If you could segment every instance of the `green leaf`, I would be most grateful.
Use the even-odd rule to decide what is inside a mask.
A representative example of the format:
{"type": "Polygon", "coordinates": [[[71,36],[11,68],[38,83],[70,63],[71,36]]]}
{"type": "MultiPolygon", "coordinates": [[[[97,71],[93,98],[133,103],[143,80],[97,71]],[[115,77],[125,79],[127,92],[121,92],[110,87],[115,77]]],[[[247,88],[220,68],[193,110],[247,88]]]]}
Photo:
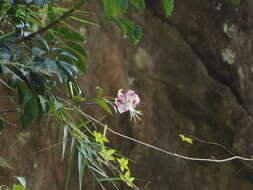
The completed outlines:
{"type": "Polygon", "coordinates": [[[124,180],[127,184],[128,186],[132,187],[133,186],[132,183],[135,178],[134,177],[130,177],[130,175],[131,175],[129,170],[127,170],[126,174],[125,172],[124,179],[126,180],[124,180]]]}
{"type": "Polygon", "coordinates": [[[113,115],[112,111],[111,110],[107,104],[105,103],[106,102],[100,99],[93,99],[93,101],[101,106],[105,111],[111,115],[113,115]]]}
{"type": "Polygon", "coordinates": [[[29,125],[32,121],[34,119],[36,119],[38,121],[41,119],[43,111],[41,106],[40,104],[39,97],[35,95],[28,89],[23,88],[22,90],[20,87],[21,94],[22,92],[21,103],[21,110],[20,117],[22,126],[25,127],[29,125]]]}
{"type": "Polygon", "coordinates": [[[19,15],[20,18],[27,21],[28,22],[34,25],[41,27],[45,26],[44,25],[42,22],[42,18],[41,21],[37,16],[38,13],[34,13],[31,11],[29,12],[31,13],[26,16],[24,15],[19,15]]]}
{"type": "Polygon", "coordinates": [[[84,175],[85,171],[85,163],[83,161],[82,154],[79,150],[78,155],[78,166],[79,180],[79,190],[82,190],[83,182],[84,175]]]}
{"type": "Polygon", "coordinates": [[[26,0],[24,1],[28,4],[33,2],[33,0],[26,0]]]}
{"type": "Polygon", "coordinates": [[[80,70],[81,71],[84,73],[88,72],[87,71],[86,62],[83,60],[85,59],[83,59],[79,57],[78,56],[78,61],[76,63],[77,66],[80,70]]]}
{"type": "Polygon", "coordinates": [[[120,164],[120,168],[123,173],[125,169],[128,170],[129,170],[128,165],[128,159],[124,158],[119,158],[121,159],[117,159],[118,163],[120,164]]]}
{"type": "Polygon", "coordinates": [[[31,49],[31,53],[36,56],[38,56],[42,55],[46,53],[46,51],[43,51],[45,50],[38,48],[40,47],[32,47],[31,49]]]}
{"type": "Polygon", "coordinates": [[[82,96],[78,95],[77,96],[73,96],[74,99],[78,102],[84,102],[85,100],[82,96]]]}
{"type": "Polygon", "coordinates": [[[69,62],[62,61],[58,61],[59,67],[63,69],[66,73],[68,73],[69,76],[74,79],[77,77],[78,72],[77,68],[73,65],[68,63],[69,62]]]}
{"type": "Polygon", "coordinates": [[[121,14],[125,13],[127,11],[128,5],[128,0],[103,0],[104,8],[104,10],[106,17],[111,18],[116,18],[121,14]]]}
{"type": "Polygon", "coordinates": [[[82,18],[75,16],[70,16],[69,18],[77,21],[80,22],[87,24],[98,26],[97,25],[96,23],[82,18]]]}
{"type": "Polygon", "coordinates": [[[69,78],[67,72],[63,71],[65,70],[59,69],[59,73],[58,78],[60,82],[60,83],[64,84],[68,82],[69,80],[69,78]]]}
{"type": "Polygon", "coordinates": [[[131,29],[130,38],[134,43],[135,45],[139,43],[139,42],[142,37],[142,31],[140,27],[139,26],[134,24],[131,29]]]}
{"type": "Polygon", "coordinates": [[[24,188],[26,188],[26,182],[25,178],[21,176],[18,176],[16,177],[17,179],[24,188]]]}
{"type": "Polygon", "coordinates": [[[70,47],[71,48],[80,54],[80,55],[88,57],[87,56],[87,54],[83,47],[79,44],[75,42],[71,41],[69,41],[65,43],[69,46],[67,47],[70,47]]]}
{"type": "Polygon", "coordinates": [[[55,32],[50,30],[46,33],[45,33],[44,37],[48,44],[54,45],[53,41],[54,43],[56,36],[54,33],[55,32]]]}
{"type": "Polygon", "coordinates": [[[182,134],[179,135],[182,140],[183,141],[184,141],[188,143],[193,144],[193,139],[185,136],[182,134]]]}
{"type": "Polygon", "coordinates": [[[69,64],[76,64],[74,63],[78,60],[77,59],[73,60],[70,56],[63,55],[59,55],[58,54],[57,59],[58,64],[60,61],[63,61],[69,64]]]}
{"type": "Polygon", "coordinates": [[[68,188],[70,178],[72,173],[73,163],[73,159],[75,151],[73,150],[75,150],[75,146],[76,142],[75,138],[73,138],[71,143],[70,150],[68,155],[67,170],[67,174],[65,176],[65,190],[69,189],[68,188]]]}
{"type": "Polygon", "coordinates": [[[49,52],[49,48],[50,50],[48,43],[46,39],[39,35],[38,35],[34,38],[36,38],[42,49],[46,51],[47,52],[49,52]]]}
{"type": "Polygon", "coordinates": [[[70,29],[71,28],[60,27],[62,28],[60,28],[57,30],[56,31],[60,36],[68,40],[75,41],[84,42],[85,40],[85,38],[79,33],[75,31],[70,29]]]}
{"type": "Polygon", "coordinates": [[[134,177],[130,177],[130,172],[128,169],[123,177],[122,174],[120,177],[123,181],[127,183],[128,186],[132,187],[133,186],[132,182],[133,182],[135,178],[134,177]]]}
{"type": "Polygon", "coordinates": [[[8,50],[7,48],[0,48],[0,60],[1,58],[6,60],[10,60],[11,56],[11,54],[8,50]]]}
{"type": "Polygon", "coordinates": [[[162,0],[163,5],[165,12],[166,17],[170,16],[172,13],[174,9],[174,0],[162,0]]]}
{"type": "Polygon", "coordinates": [[[39,107],[40,109],[39,105],[40,106],[37,96],[33,96],[31,100],[29,101],[29,105],[30,106],[26,105],[31,108],[31,112],[33,117],[36,119],[40,118],[39,117],[39,107]]]}
{"type": "Polygon", "coordinates": [[[25,190],[23,186],[21,185],[13,185],[12,188],[12,190],[25,190]]]}
{"type": "Polygon", "coordinates": [[[104,136],[100,133],[94,130],[93,133],[93,134],[95,137],[95,141],[101,144],[102,145],[104,145],[104,142],[109,142],[109,140],[104,136]]]}
{"type": "Polygon", "coordinates": [[[111,18],[112,16],[111,4],[111,0],[103,0],[104,9],[105,15],[106,17],[111,18]]]}
{"type": "Polygon", "coordinates": [[[241,1],[242,0],[230,0],[230,2],[236,5],[240,5],[241,1]]]}
{"type": "Polygon", "coordinates": [[[104,90],[102,88],[98,87],[96,87],[97,93],[97,97],[101,97],[104,93],[104,90]]]}
{"type": "Polygon", "coordinates": [[[8,41],[18,39],[19,37],[15,32],[11,32],[3,35],[0,35],[0,42],[8,41]]]}
{"type": "Polygon", "coordinates": [[[54,100],[53,103],[55,110],[58,110],[62,108],[63,106],[64,105],[60,102],[56,100],[54,100]]]}
{"type": "Polygon", "coordinates": [[[10,52],[16,56],[21,56],[23,53],[22,49],[20,47],[13,43],[7,42],[2,44],[6,47],[7,47],[10,52]]]}
{"type": "Polygon", "coordinates": [[[85,73],[87,71],[86,64],[83,57],[80,56],[78,52],[77,52],[73,49],[69,48],[65,48],[63,49],[57,49],[59,50],[56,50],[60,52],[58,56],[57,57],[58,60],[62,60],[67,62],[70,63],[74,63],[79,69],[81,71],[85,73]]]}
{"type": "Polygon", "coordinates": [[[51,5],[48,5],[48,9],[47,14],[50,21],[51,22],[55,21],[57,18],[55,13],[54,10],[51,5]]]}
{"type": "Polygon", "coordinates": [[[99,179],[100,182],[107,181],[116,181],[123,180],[121,178],[117,177],[113,178],[105,178],[99,179]]]}
{"type": "Polygon", "coordinates": [[[33,114],[31,111],[31,106],[30,102],[33,98],[33,95],[30,90],[26,89],[24,91],[24,97],[22,101],[21,116],[21,121],[22,127],[25,127],[31,123],[34,118],[33,117],[32,118],[33,114]]]}
{"type": "Polygon", "coordinates": [[[4,127],[4,123],[2,119],[0,119],[0,132],[4,127]]]}
{"type": "Polygon", "coordinates": [[[52,74],[56,74],[58,73],[58,69],[55,61],[51,60],[51,59],[46,58],[40,61],[34,62],[33,63],[34,71],[37,72],[47,73],[50,74],[50,73],[52,74]]]}
{"type": "Polygon", "coordinates": [[[25,106],[23,109],[23,113],[21,115],[21,123],[23,128],[27,127],[32,121],[33,119],[30,107],[29,106],[25,106]]]}
{"type": "Polygon", "coordinates": [[[65,48],[65,50],[69,52],[71,54],[76,58],[75,62],[74,62],[79,69],[81,71],[85,73],[87,71],[86,64],[84,60],[84,58],[83,58],[74,50],[69,48],[65,48]]]}
{"type": "MultiPolygon", "coordinates": [[[[61,50],[60,55],[65,56],[71,58],[74,62],[78,61],[77,57],[68,51],[62,51],[61,50]]],[[[79,55],[78,54],[78,56],[79,56],[79,55]]]]}
{"type": "Polygon", "coordinates": [[[35,0],[35,3],[42,7],[46,5],[46,1],[44,0],[35,0]]]}
{"type": "Polygon", "coordinates": [[[48,100],[44,98],[46,97],[40,95],[38,96],[40,103],[40,104],[42,108],[43,112],[47,111],[46,110],[46,108],[48,100]]]}
{"type": "Polygon", "coordinates": [[[35,62],[33,63],[35,72],[41,72],[41,73],[49,75],[54,74],[56,75],[61,83],[66,83],[68,80],[68,75],[72,78],[76,78],[77,74],[78,71],[77,71],[76,67],[64,61],[59,61],[62,59],[72,62],[72,57],[76,59],[74,60],[77,61],[79,60],[75,58],[75,56],[67,52],[66,54],[66,52],[62,54],[64,55],[59,55],[58,58],[59,60],[56,62],[52,60],[48,59],[45,59],[41,61],[35,62]]]}
{"type": "Polygon", "coordinates": [[[132,40],[134,44],[138,44],[140,40],[142,37],[142,31],[140,27],[131,21],[125,18],[120,18],[118,19],[113,19],[113,20],[118,27],[121,31],[123,34],[123,35],[128,37],[132,40]]]}
{"type": "MultiPolygon", "coordinates": [[[[62,7],[55,6],[51,6],[51,7],[53,11],[53,12],[57,13],[61,13],[61,14],[65,12],[69,11],[69,9],[62,7]]],[[[78,10],[77,9],[77,11],[78,11],[78,10]]]]}
{"type": "Polygon", "coordinates": [[[117,5],[115,6],[119,6],[116,8],[120,9],[120,13],[126,13],[126,12],[128,8],[128,0],[113,0],[116,2],[113,2],[117,5]]]}
{"type": "Polygon", "coordinates": [[[104,159],[108,161],[112,161],[116,159],[114,158],[113,155],[116,151],[112,149],[106,150],[105,147],[102,147],[101,155],[102,155],[104,159]]]}
{"type": "Polygon", "coordinates": [[[68,136],[68,129],[66,125],[64,127],[63,141],[62,146],[62,160],[63,160],[66,148],[68,136]]]}
{"type": "Polygon", "coordinates": [[[145,1],[143,0],[130,0],[130,1],[134,6],[135,7],[140,11],[143,11],[145,8],[145,1]]]}

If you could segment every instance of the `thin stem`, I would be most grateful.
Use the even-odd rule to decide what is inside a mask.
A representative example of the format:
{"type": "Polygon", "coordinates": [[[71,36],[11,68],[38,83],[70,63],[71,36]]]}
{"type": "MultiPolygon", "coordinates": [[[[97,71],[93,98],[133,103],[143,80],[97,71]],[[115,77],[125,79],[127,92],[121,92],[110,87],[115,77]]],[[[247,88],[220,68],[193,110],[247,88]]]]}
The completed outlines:
{"type": "Polygon", "coordinates": [[[16,96],[0,96],[0,98],[14,98],[16,96]]]}
{"type": "Polygon", "coordinates": [[[253,161],[253,159],[251,158],[247,158],[239,156],[235,156],[223,159],[217,159],[201,158],[197,158],[185,156],[178,154],[170,152],[154,146],[138,140],[127,136],[117,132],[109,128],[107,128],[107,130],[114,134],[124,138],[132,141],[146,146],[156,150],[172,156],[178,157],[183,159],[195,161],[212,162],[218,162],[218,163],[231,161],[237,159],[247,161],[253,161]]]}
{"type": "MultiPolygon", "coordinates": [[[[156,150],[172,156],[178,157],[183,159],[195,161],[212,162],[217,162],[221,163],[222,162],[226,162],[231,161],[237,159],[247,161],[253,161],[253,158],[247,158],[239,156],[235,156],[223,159],[217,159],[201,158],[197,158],[185,156],[178,154],[167,151],[155,146],[149,144],[136,139],[130,137],[117,132],[108,127],[107,128],[107,130],[114,134],[124,138],[132,141],[146,146],[156,150]]],[[[105,127],[106,125],[98,121],[87,114],[83,112],[80,111],[80,113],[92,120],[96,122],[102,126],[105,127]]],[[[76,107],[75,107],[75,108],[79,109],[76,107]]]]}
{"type": "Polygon", "coordinates": [[[236,155],[234,153],[224,146],[218,143],[207,141],[200,139],[191,135],[190,137],[197,141],[198,141],[202,143],[213,145],[217,146],[223,149],[229,153],[230,154],[234,156],[236,155]]]}
{"type": "Polygon", "coordinates": [[[0,118],[1,120],[7,124],[11,126],[16,127],[16,124],[10,122],[1,117],[0,118]]]}
{"type": "MultiPolygon", "coordinates": [[[[62,141],[57,143],[56,143],[48,146],[39,150],[34,153],[35,154],[37,154],[41,152],[49,149],[59,145],[63,143],[62,141]]],[[[75,137],[70,137],[72,138],[69,138],[65,141],[69,141],[73,139],[75,137]]]]}
{"type": "Polygon", "coordinates": [[[0,114],[11,113],[12,112],[16,112],[20,110],[19,108],[15,108],[17,109],[12,109],[0,110],[0,114]]]}
{"type": "MultiPolygon", "coordinates": [[[[253,158],[247,158],[239,156],[235,156],[223,159],[218,159],[212,158],[214,159],[206,158],[200,158],[190,157],[174,153],[167,151],[155,146],[149,144],[133,138],[122,134],[117,132],[112,129],[108,127],[104,124],[94,118],[83,112],[77,107],[73,105],[72,105],[80,114],[86,117],[104,127],[106,126],[108,131],[109,131],[112,133],[121,137],[132,141],[143,145],[158,151],[165,153],[165,154],[180,158],[188,160],[196,161],[209,162],[214,162],[219,163],[226,162],[238,159],[238,160],[249,161],[253,161],[253,158]]],[[[232,153],[233,155],[235,154],[233,153],[232,153]]]]}

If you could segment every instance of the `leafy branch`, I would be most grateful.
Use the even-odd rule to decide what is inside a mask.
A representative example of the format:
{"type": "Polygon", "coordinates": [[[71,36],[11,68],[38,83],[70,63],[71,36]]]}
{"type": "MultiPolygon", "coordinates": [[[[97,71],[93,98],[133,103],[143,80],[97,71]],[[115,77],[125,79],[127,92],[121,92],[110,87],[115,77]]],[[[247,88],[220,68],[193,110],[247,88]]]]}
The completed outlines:
{"type": "Polygon", "coordinates": [[[77,10],[81,7],[83,6],[83,4],[87,1],[85,0],[80,0],[80,2],[75,5],[70,9],[66,12],[61,15],[60,17],[44,27],[35,32],[32,33],[22,38],[23,39],[16,40],[16,43],[18,43],[26,41],[31,39],[35,37],[39,34],[42,34],[50,29],[61,22],[63,20],[70,16],[77,10]]]}

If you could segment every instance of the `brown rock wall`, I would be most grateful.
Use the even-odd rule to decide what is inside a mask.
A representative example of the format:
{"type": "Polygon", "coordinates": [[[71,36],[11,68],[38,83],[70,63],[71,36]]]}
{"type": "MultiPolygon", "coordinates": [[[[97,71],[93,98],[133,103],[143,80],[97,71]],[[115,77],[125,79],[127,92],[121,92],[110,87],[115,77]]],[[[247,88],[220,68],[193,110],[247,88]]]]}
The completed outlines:
{"type": "MultiPolygon", "coordinates": [[[[142,102],[143,118],[141,122],[134,123],[128,121],[128,116],[119,116],[115,119],[108,118],[108,122],[112,128],[138,139],[173,152],[195,157],[222,158],[231,156],[226,152],[217,147],[196,142],[192,145],[182,142],[178,136],[179,134],[192,135],[206,140],[223,144],[237,154],[247,157],[252,156],[252,87],[252,4],[250,0],[242,2],[242,6],[236,7],[224,1],[212,0],[208,1],[198,0],[177,0],[175,14],[168,19],[163,17],[157,1],[149,1],[147,9],[143,15],[131,10],[130,17],[142,26],[144,33],[144,38],[139,46],[134,46],[127,40],[113,27],[107,24],[103,24],[98,27],[82,27],[87,36],[87,48],[90,55],[88,60],[89,74],[80,76],[80,81],[87,92],[94,92],[96,86],[102,87],[108,95],[115,96],[119,88],[133,89],[140,95],[142,102]]],[[[141,179],[136,182],[142,189],[177,190],[191,189],[212,190],[235,190],[240,189],[245,190],[252,189],[252,180],[253,176],[250,164],[238,161],[223,163],[203,163],[184,160],[172,157],[110,134],[112,144],[136,162],[133,166],[135,176],[141,179]]],[[[25,175],[32,189],[62,189],[64,166],[60,159],[60,147],[34,154],[38,150],[55,142],[53,127],[49,129],[51,135],[43,137],[43,125],[24,130],[15,128],[5,131],[0,137],[0,144],[4,145],[0,152],[0,156],[8,158],[16,171],[11,172],[3,171],[4,180],[11,181],[11,175],[25,175]]],[[[102,6],[95,3],[88,8],[97,11],[101,17],[102,6]]],[[[93,114],[102,114],[94,110],[93,114]]],[[[75,183],[77,178],[72,178],[75,183]]],[[[75,185],[70,189],[76,189],[75,185]]]]}

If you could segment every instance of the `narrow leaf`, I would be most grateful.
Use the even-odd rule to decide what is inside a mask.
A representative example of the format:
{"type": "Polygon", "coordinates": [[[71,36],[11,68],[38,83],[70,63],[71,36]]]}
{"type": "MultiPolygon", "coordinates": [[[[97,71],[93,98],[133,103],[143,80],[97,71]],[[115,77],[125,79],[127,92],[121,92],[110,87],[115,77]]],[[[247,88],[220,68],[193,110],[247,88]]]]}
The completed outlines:
{"type": "Polygon", "coordinates": [[[79,44],[75,42],[71,41],[65,43],[71,48],[77,52],[81,55],[83,56],[87,56],[87,54],[83,47],[79,44]]]}
{"type": "Polygon", "coordinates": [[[76,146],[74,146],[76,142],[75,139],[76,138],[73,138],[71,144],[69,153],[68,157],[67,168],[67,173],[65,179],[65,190],[69,189],[68,188],[70,178],[72,173],[73,163],[74,160],[73,159],[75,151],[74,152],[75,147],[76,146]]]}
{"type": "Polygon", "coordinates": [[[4,123],[2,119],[0,117],[0,132],[4,127],[4,123]]]}
{"type": "Polygon", "coordinates": [[[68,18],[70,18],[79,22],[81,22],[87,24],[93,25],[97,26],[97,24],[93,22],[79,17],[75,16],[71,16],[68,18]]]}
{"type": "Polygon", "coordinates": [[[98,99],[94,99],[93,101],[100,105],[105,111],[111,115],[112,115],[112,112],[108,105],[102,100],[98,99]]]}
{"type": "MultiPolygon", "coordinates": [[[[21,185],[17,185],[15,184],[13,185],[11,190],[25,190],[23,186],[21,185]]],[[[8,188],[7,190],[9,190],[8,188]]]]}
{"type": "Polygon", "coordinates": [[[63,141],[62,154],[62,160],[63,160],[66,148],[68,136],[68,129],[66,125],[65,124],[64,129],[63,141]]]}
{"type": "Polygon", "coordinates": [[[240,5],[241,1],[242,0],[230,0],[230,2],[236,5],[240,5]]]}
{"type": "Polygon", "coordinates": [[[79,189],[82,190],[83,180],[85,169],[85,163],[83,161],[82,154],[79,150],[78,155],[78,166],[79,180],[79,189]]]}
{"type": "Polygon", "coordinates": [[[26,182],[25,178],[21,176],[18,176],[16,177],[18,181],[19,181],[21,185],[23,185],[24,188],[26,188],[26,182]]]}
{"type": "Polygon", "coordinates": [[[136,8],[140,11],[143,11],[145,8],[145,1],[143,0],[130,0],[131,2],[134,6],[136,8]]]}
{"type": "Polygon", "coordinates": [[[172,13],[174,9],[174,0],[162,0],[163,4],[163,5],[165,12],[166,17],[170,16],[172,13]]]}

